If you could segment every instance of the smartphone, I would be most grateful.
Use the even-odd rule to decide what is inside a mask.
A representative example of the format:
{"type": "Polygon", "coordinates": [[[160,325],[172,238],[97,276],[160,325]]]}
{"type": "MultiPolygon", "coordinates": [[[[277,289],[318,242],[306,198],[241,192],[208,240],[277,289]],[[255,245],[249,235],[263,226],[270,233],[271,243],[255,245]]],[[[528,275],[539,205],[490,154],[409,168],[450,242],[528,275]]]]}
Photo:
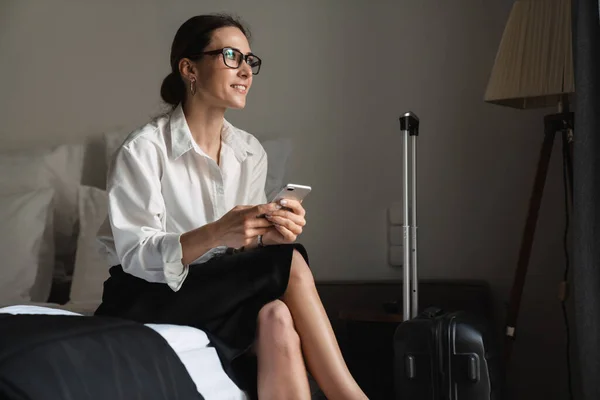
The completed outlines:
{"type": "Polygon", "coordinates": [[[282,199],[292,199],[297,201],[302,202],[311,191],[311,187],[309,186],[293,184],[289,183],[282,188],[279,192],[270,202],[278,202],[282,199]]]}

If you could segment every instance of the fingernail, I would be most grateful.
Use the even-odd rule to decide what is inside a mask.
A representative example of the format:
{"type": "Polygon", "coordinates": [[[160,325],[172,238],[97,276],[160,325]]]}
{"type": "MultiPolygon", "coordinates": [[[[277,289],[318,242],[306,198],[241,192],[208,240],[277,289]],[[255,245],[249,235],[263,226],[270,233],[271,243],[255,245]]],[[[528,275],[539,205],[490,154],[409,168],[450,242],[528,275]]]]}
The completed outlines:
{"type": "Polygon", "coordinates": [[[282,206],[278,204],[276,204],[275,207],[276,210],[278,210],[282,208],[282,206]]]}
{"type": "Polygon", "coordinates": [[[283,207],[284,206],[287,204],[287,200],[283,199],[280,201],[280,203],[283,207]]]}
{"type": "Polygon", "coordinates": [[[266,214],[265,217],[267,219],[271,219],[272,215],[268,214],[266,214]]]}

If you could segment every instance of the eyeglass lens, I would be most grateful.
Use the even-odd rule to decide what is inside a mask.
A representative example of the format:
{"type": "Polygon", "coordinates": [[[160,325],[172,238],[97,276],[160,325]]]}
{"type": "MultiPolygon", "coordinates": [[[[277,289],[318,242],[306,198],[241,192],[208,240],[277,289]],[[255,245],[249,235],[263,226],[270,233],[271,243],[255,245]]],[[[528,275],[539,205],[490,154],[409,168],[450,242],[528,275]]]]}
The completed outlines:
{"type": "MultiPolygon", "coordinates": [[[[223,51],[223,55],[225,63],[228,67],[233,68],[238,68],[240,65],[244,56],[241,52],[226,47],[223,51]]],[[[253,74],[257,74],[260,69],[261,62],[259,58],[253,55],[248,55],[246,58],[246,62],[250,65],[253,74]]]]}

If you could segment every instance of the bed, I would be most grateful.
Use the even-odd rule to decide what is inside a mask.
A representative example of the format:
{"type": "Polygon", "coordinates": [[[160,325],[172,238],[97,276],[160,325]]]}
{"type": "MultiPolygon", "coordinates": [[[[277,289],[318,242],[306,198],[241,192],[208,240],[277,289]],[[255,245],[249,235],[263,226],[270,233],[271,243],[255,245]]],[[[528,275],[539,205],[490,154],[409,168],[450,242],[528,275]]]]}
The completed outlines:
{"type": "MultiPolygon", "coordinates": [[[[0,175],[0,254],[4,255],[0,273],[0,314],[26,315],[85,316],[90,318],[101,301],[103,282],[107,279],[109,266],[96,240],[96,233],[107,214],[107,198],[103,186],[107,168],[115,151],[125,138],[123,132],[109,132],[84,142],[0,154],[0,167],[4,173],[0,175]],[[66,285],[68,289],[68,301],[61,303],[49,301],[51,289],[66,285]]],[[[170,325],[146,324],[166,340],[185,366],[199,393],[206,399],[246,399],[247,395],[238,388],[224,372],[214,349],[203,331],[191,327],[170,325]]],[[[291,142],[287,139],[258,137],[269,156],[269,170],[265,190],[269,196],[284,184],[286,164],[291,151],[291,142]]]]}
{"type": "MultiPolygon", "coordinates": [[[[145,324],[145,326],[153,330],[166,340],[184,366],[189,376],[204,399],[220,399],[243,400],[249,397],[235,385],[222,369],[218,356],[214,348],[210,346],[209,340],[204,332],[198,329],[190,327],[165,324],[145,324]]],[[[64,309],[44,306],[26,305],[17,305],[0,308],[0,314],[21,315],[25,314],[52,315],[69,315],[76,316],[80,314],[64,309]]],[[[182,373],[182,380],[186,378],[182,373]]]]}

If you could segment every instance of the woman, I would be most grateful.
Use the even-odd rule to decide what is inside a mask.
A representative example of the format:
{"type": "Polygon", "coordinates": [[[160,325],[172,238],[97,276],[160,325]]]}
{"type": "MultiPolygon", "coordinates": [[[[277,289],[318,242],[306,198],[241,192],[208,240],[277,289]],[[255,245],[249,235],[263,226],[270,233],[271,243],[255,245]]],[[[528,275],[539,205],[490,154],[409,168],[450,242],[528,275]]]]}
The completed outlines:
{"type": "Polygon", "coordinates": [[[366,397],[349,373],[318,295],[303,246],[295,243],[305,224],[305,211],[299,202],[290,200],[276,204],[267,204],[264,189],[267,171],[267,155],[257,139],[227,122],[223,117],[227,108],[242,109],[255,74],[260,71],[261,59],[251,53],[246,29],[230,16],[205,15],[191,18],[179,28],[171,48],[171,72],[162,83],[161,96],[173,109],[129,135],[115,156],[108,179],[109,216],[98,236],[112,257],[110,277],[105,283],[103,301],[95,314],[123,317],[143,322],[184,324],[197,327],[207,332],[218,353],[227,374],[253,397],[264,399],[310,398],[305,362],[328,399],[362,399],[366,397]]]}

